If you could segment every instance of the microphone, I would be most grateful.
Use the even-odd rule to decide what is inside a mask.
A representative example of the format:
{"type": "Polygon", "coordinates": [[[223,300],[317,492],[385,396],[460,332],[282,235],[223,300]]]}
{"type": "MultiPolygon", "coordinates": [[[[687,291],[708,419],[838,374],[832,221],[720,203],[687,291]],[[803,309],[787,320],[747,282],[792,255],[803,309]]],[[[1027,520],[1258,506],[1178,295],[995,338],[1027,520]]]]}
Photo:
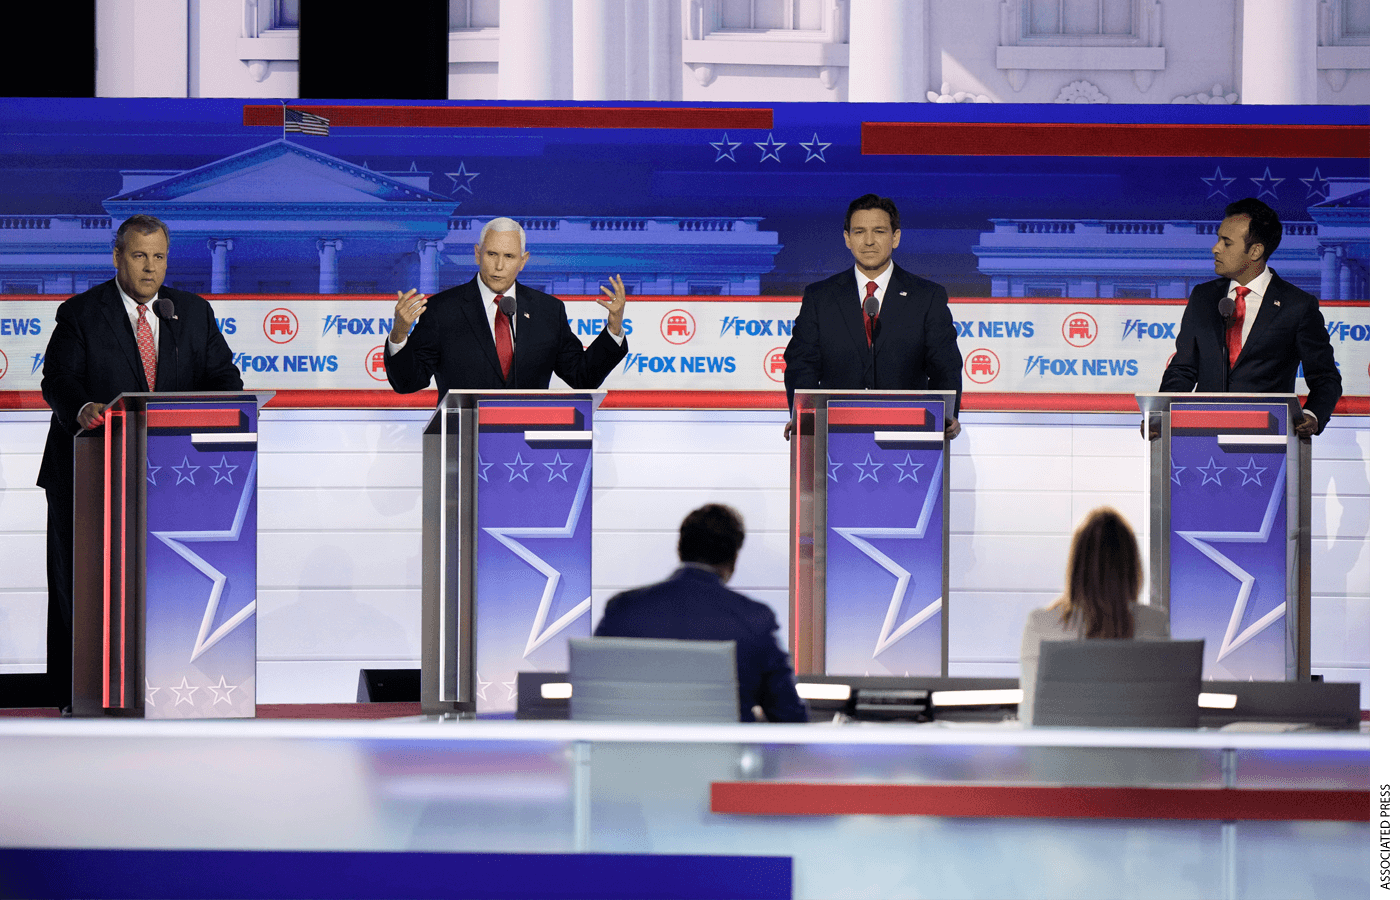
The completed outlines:
{"type": "Polygon", "coordinates": [[[873,294],[863,299],[863,312],[867,317],[870,328],[871,344],[871,364],[872,370],[871,381],[872,387],[876,385],[875,368],[875,360],[873,342],[878,333],[879,327],[878,317],[880,308],[880,301],[873,294]]]}
{"type": "Polygon", "coordinates": [[[879,313],[880,303],[874,295],[864,298],[863,305],[863,312],[869,317],[877,317],[879,313]]]}
{"type": "Polygon", "coordinates": [[[1226,339],[1221,346],[1221,350],[1225,381],[1225,390],[1229,391],[1230,369],[1228,338],[1228,331],[1234,321],[1235,303],[1234,298],[1228,294],[1219,301],[1217,309],[1224,321],[1224,326],[1227,332],[1226,339]]]}
{"type": "Polygon", "coordinates": [[[1233,298],[1227,295],[1220,300],[1218,306],[1218,311],[1221,316],[1228,321],[1233,319],[1234,316],[1235,302],[1233,298]]]}
{"type": "MultiPolygon", "coordinates": [[[[514,316],[516,312],[516,298],[509,295],[502,295],[498,303],[498,308],[507,317],[513,346],[516,342],[516,334],[514,322],[514,316]]],[[[518,365],[512,364],[510,378],[512,388],[516,379],[518,365]]]]}
{"type": "Polygon", "coordinates": [[[178,378],[179,329],[178,316],[175,312],[173,301],[167,297],[159,297],[152,303],[156,316],[164,322],[170,323],[173,330],[171,343],[174,353],[173,363],[178,378]]]}

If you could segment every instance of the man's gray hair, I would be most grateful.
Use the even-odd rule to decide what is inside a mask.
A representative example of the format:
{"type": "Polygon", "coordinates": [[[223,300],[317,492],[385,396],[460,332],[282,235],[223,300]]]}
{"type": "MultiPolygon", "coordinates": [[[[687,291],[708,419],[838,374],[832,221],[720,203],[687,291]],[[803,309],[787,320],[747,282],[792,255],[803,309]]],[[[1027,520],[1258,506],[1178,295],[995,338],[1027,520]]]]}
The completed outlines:
{"type": "Polygon", "coordinates": [[[114,238],[114,249],[119,253],[124,251],[128,240],[129,233],[133,231],[143,235],[149,235],[158,231],[162,232],[166,239],[168,248],[170,244],[170,237],[169,230],[165,223],[153,216],[142,214],[138,214],[130,217],[119,226],[114,238]]]}
{"type": "Polygon", "coordinates": [[[526,250],[526,234],[524,228],[519,222],[507,217],[496,217],[483,226],[478,240],[478,244],[483,241],[487,232],[515,232],[519,234],[520,248],[522,255],[526,250]]]}

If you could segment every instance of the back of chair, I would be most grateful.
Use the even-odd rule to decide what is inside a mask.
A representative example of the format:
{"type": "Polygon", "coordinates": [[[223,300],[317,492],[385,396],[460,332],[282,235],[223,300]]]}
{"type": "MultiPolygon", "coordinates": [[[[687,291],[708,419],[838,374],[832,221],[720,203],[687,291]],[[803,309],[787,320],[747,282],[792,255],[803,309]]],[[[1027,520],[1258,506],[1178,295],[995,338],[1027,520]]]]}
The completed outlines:
{"type": "Polygon", "coordinates": [[[1146,727],[1197,727],[1204,640],[1176,641],[1093,639],[1083,641],[1042,641],[1034,699],[1034,725],[1146,727]]]}
{"type": "Polygon", "coordinates": [[[739,721],[738,688],[735,642],[629,638],[570,639],[571,718],[575,720],[726,723],[739,721]]]}

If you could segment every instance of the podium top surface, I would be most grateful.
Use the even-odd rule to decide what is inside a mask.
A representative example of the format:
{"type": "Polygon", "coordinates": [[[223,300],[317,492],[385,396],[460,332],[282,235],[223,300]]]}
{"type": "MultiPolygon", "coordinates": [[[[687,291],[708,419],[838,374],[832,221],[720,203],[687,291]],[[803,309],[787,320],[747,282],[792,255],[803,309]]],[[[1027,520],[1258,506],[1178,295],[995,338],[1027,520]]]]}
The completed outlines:
{"type": "Polygon", "coordinates": [[[606,395],[607,391],[568,391],[544,389],[525,390],[450,390],[443,396],[424,428],[424,433],[436,433],[440,430],[443,413],[449,410],[476,409],[481,401],[517,401],[528,402],[549,401],[563,403],[589,402],[595,413],[606,395]]]}
{"type": "Polygon", "coordinates": [[[1289,393],[1265,393],[1261,394],[1210,392],[1186,393],[1153,393],[1136,394],[1138,404],[1144,415],[1155,412],[1165,412],[1172,403],[1218,403],[1224,405],[1244,405],[1266,403],[1288,405],[1291,419],[1302,414],[1297,395],[1289,393]]]}
{"type": "Polygon", "coordinates": [[[956,391],[881,390],[849,390],[799,389],[794,392],[793,411],[817,409],[823,407],[831,400],[889,400],[906,401],[927,399],[951,402],[956,398],[956,391]]]}
{"type": "Polygon", "coordinates": [[[256,401],[259,410],[275,395],[275,391],[256,391],[163,392],[130,392],[121,394],[103,409],[135,410],[144,408],[148,403],[156,402],[165,403],[202,403],[221,402],[238,403],[256,401]]]}

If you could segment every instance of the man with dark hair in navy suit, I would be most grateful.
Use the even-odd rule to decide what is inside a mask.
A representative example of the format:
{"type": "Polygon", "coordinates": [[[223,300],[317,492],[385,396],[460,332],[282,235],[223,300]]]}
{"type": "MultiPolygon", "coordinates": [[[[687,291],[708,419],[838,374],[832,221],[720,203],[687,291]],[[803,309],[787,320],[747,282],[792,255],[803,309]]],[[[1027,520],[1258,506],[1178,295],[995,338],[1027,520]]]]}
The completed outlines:
{"type": "Polygon", "coordinates": [[[1227,205],[1212,253],[1218,278],[1197,286],[1191,293],[1182,321],[1175,352],[1162,377],[1159,392],[1194,392],[1293,393],[1300,362],[1310,392],[1301,417],[1293,423],[1297,436],[1308,437],[1323,431],[1342,393],[1342,384],[1318,299],[1279,277],[1266,263],[1281,242],[1283,227],[1276,212],[1257,198],[1246,198],[1227,205]]]}
{"type": "Polygon", "coordinates": [[[741,720],[755,722],[754,707],[760,707],[769,722],[807,722],[807,707],[797,695],[788,656],[776,643],[777,620],[770,608],[725,587],[732,575],[745,534],[741,516],[729,506],[709,504],[690,512],[681,523],[678,551],[682,566],[663,582],[615,595],[609,602],[595,636],[736,641],[741,720]]]}
{"type": "Polygon", "coordinates": [[[53,413],[37,482],[45,490],[48,506],[48,675],[56,706],[68,707],[72,693],[72,651],[74,507],[74,436],[102,424],[104,407],[122,393],[160,391],[205,392],[243,389],[241,376],[208,302],[197,295],[163,286],[170,244],[168,227],[154,216],[136,215],[124,221],[115,234],[113,254],[116,278],[66,300],[57,310],[57,322],[46,349],[41,390],[53,413]]]}
{"type": "MultiPolygon", "coordinates": [[[[790,410],[795,389],[860,390],[920,390],[957,392],[953,410],[947,415],[945,435],[952,439],[961,431],[957,418],[962,382],[962,358],[945,288],[894,265],[890,259],[901,238],[899,214],[893,200],[868,193],[851,202],[846,213],[844,238],[855,259],[855,267],[807,287],[784,355],[786,388],[790,410]]],[[[783,434],[789,438],[793,425],[790,421],[783,434]]]]}

